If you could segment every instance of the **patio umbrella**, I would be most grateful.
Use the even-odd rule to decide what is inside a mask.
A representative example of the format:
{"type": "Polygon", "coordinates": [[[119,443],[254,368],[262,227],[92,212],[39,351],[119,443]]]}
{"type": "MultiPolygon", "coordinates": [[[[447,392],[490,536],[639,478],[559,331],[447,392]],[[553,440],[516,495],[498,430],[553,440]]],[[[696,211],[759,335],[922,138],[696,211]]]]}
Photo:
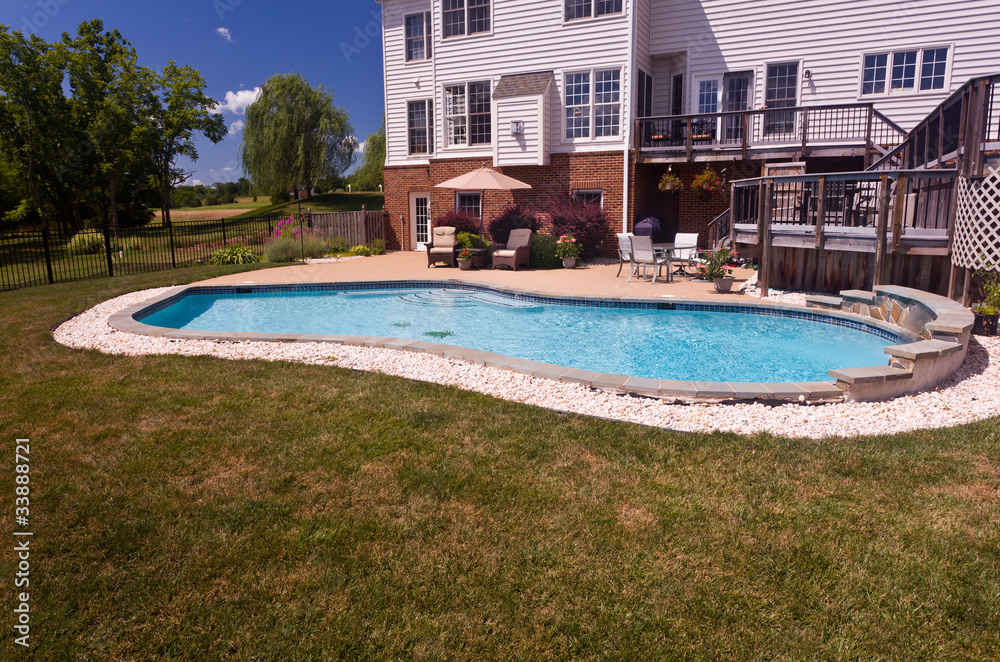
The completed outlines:
{"type": "MultiPolygon", "coordinates": [[[[498,190],[531,189],[530,185],[498,172],[483,164],[480,168],[475,170],[435,185],[438,188],[446,188],[462,190],[498,190]]],[[[484,233],[482,214],[480,216],[480,235],[484,233]]]]}
{"type": "Polygon", "coordinates": [[[485,164],[480,168],[436,185],[434,187],[466,190],[497,190],[532,189],[530,185],[505,175],[485,166],[485,164]]]}

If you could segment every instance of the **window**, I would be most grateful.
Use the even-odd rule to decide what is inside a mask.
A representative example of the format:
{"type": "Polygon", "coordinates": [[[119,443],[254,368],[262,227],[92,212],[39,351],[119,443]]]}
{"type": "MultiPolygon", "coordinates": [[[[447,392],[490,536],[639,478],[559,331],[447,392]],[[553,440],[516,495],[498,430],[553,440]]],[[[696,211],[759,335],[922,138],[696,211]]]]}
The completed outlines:
{"type": "Polygon", "coordinates": [[[906,93],[913,93],[920,91],[945,90],[949,48],[941,47],[866,54],[862,58],[862,77],[861,96],[906,93]]]}
{"type": "Polygon", "coordinates": [[[431,102],[426,100],[409,102],[407,110],[408,120],[408,154],[433,154],[433,142],[431,138],[431,129],[433,125],[433,120],[431,102]]]}
{"type": "Polygon", "coordinates": [[[638,70],[637,101],[637,113],[639,117],[648,117],[652,116],[652,106],[653,96],[652,92],[653,86],[653,78],[642,70],[638,70]]]}
{"type": "Polygon", "coordinates": [[[443,0],[442,6],[443,10],[443,22],[444,38],[460,35],[481,33],[490,31],[490,0],[443,0]]]}
{"type": "Polygon", "coordinates": [[[447,145],[474,145],[491,143],[491,99],[489,82],[470,82],[470,83],[445,87],[445,104],[447,140],[447,145]]]}
{"type": "Polygon", "coordinates": [[[677,74],[673,76],[672,85],[671,108],[671,113],[674,115],[681,115],[683,112],[684,103],[683,102],[683,91],[684,87],[683,82],[684,78],[684,74],[677,74]]]}
{"type": "Polygon", "coordinates": [[[616,69],[567,74],[565,80],[566,130],[565,135],[567,139],[591,137],[591,126],[595,137],[618,136],[620,131],[620,71],[616,69]],[[591,83],[593,79],[593,94],[591,94],[591,83]]]}
{"type": "MultiPolygon", "coordinates": [[[[767,71],[765,91],[765,104],[768,109],[791,108],[797,106],[797,97],[799,85],[798,78],[798,63],[767,64],[767,71]]],[[[768,112],[764,114],[764,135],[787,134],[794,133],[796,129],[796,112],[768,112]]]]}
{"type": "Polygon", "coordinates": [[[456,210],[468,213],[471,217],[482,218],[481,193],[477,192],[458,192],[456,195],[456,210]]]}
{"type": "Polygon", "coordinates": [[[573,199],[589,204],[595,204],[603,208],[603,190],[599,189],[573,189],[572,193],[573,199]]]}
{"type": "Polygon", "coordinates": [[[427,59],[431,57],[431,22],[430,12],[405,16],[406,61],[427,59]]]}
{"type": "Polygon", "coordinates": [[[603,15],[621,13],[622,11],[622,0],[565,0],[565,17],[566,21],[581,18],[599,17],[603,15]]]}

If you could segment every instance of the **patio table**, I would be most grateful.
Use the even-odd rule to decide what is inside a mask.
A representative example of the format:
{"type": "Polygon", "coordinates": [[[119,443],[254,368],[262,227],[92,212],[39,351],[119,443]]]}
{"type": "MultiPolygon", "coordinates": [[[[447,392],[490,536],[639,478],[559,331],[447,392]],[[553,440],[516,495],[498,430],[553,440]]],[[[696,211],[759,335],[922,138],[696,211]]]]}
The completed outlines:
{"type": "MultiPolygon", "coordinates": [[[[675,251],[690,249],[697,249],[697,244],[671,243],[653,243],[654,252],[668,255],[673,263],[675,256],[675,251]]],[[[683,262],[679,262],[675,271],[672,272],[673,274],[687,276],[693,275],[684,270],[683,262]]]]}

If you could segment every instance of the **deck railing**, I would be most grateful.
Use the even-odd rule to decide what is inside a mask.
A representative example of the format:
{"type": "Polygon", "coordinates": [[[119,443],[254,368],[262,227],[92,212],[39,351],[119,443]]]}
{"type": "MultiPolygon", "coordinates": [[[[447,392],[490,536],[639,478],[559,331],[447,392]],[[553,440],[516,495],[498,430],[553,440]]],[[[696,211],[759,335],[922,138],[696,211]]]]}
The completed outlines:
{"type": "Polygon", "coordinates": [[[914,127],[896,149],[872,165],[871,171],[900,167],[910,169],[955,166],[965,176],[982,177],[987,154],[1000,152],[1000,95],[995,92],[1000,83],[1000,74],[972,79],[952,94],[924,119],[914,127]]]}
{"type": "Polygon", "coordinates": [[[901,142],[906,132],[874,108],[871,103],[750,110],[707,114],[696,114],[638,118],[636,129],[639,156],[683,156],[690,161],[696,152],[725,150],[739,153],[744,159],[751,150],[782,147],[795,149],[804,154],[812,147],[823,146],[852,145],[884,153],[901,142]]]}

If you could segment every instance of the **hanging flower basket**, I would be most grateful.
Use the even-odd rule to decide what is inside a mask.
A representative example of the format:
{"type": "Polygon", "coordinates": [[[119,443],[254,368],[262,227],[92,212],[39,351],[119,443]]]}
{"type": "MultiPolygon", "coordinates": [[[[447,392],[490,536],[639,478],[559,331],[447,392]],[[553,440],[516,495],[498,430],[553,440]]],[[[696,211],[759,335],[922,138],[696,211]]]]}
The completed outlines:
{"type": "Polygon", "coordinates": [[[670,192],[676,192],[683,189],[683,184],[678,176],[669,169],[661,178],[658,185],[659,191],[670,192]]]}
{"type": "Polygon", "coordinates": [[[692,188],[704,196],[715,192],[721,192],[724,186],[723,181],[720,175],[710,168],[707,168],[697,175],[692,182],[692,188]]]}

